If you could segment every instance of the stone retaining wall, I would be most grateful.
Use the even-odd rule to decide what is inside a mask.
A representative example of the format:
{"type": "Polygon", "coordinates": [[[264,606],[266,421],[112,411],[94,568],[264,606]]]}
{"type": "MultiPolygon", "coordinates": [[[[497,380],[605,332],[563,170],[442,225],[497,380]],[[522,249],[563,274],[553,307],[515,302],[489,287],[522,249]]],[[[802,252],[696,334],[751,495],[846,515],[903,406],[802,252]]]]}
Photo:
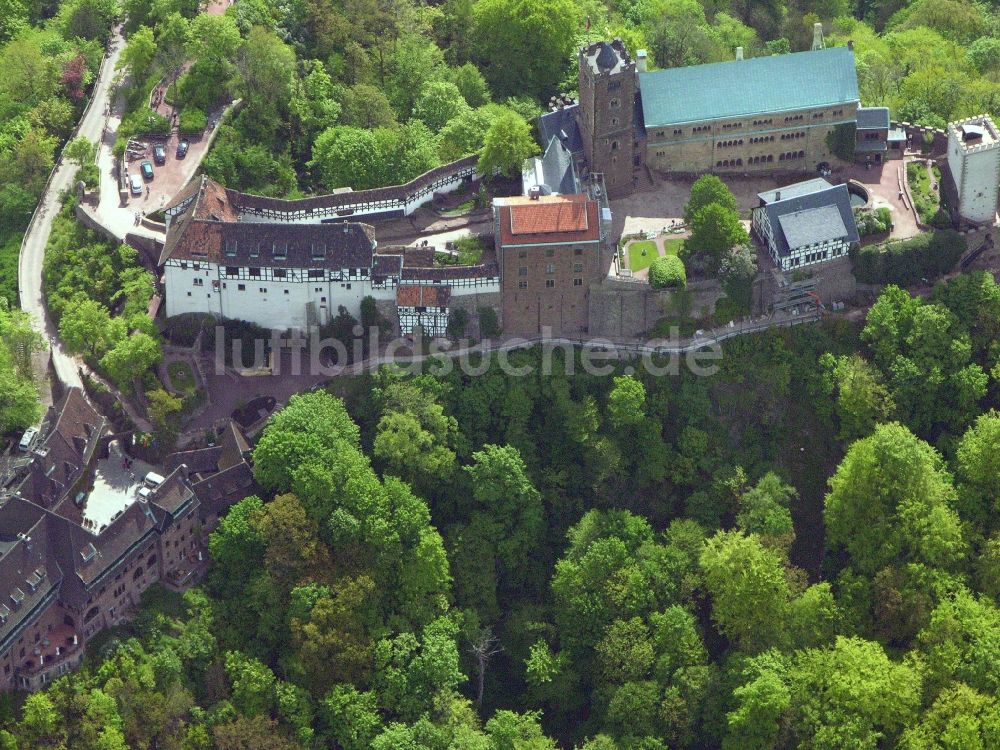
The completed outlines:
{"type": "MultiPolygon", "coordinates": [[[[591,285],[589,297],[589,326],[588,331],[590,335],[613,338],[633,338],[649,332],[653,329],[658,320],[669,315],[677,293],[669,290],[654,290],[645,282],[609,278],[602,283],[591,285]]],[[[720,284],[714,280],[690,283],[685,293],[690,295],[690,317],[699,317],[713,312],[716,301],[725,295],[720,284]]]]}

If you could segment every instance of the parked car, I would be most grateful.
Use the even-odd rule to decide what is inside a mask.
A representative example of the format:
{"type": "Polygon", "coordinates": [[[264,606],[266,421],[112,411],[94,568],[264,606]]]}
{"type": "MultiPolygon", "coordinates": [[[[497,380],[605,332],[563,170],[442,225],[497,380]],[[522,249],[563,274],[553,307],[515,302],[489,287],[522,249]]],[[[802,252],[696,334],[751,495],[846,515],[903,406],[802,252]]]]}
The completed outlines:
{"type": "Polygon", "coordinates": [[[176,158],[184,158],[188,151],[189,147],[189,143],[187,139],[179,141],[177,146],[176,153],[176,158]]]}
{"type": "Polygon", "coordinates": [[[147,180],[152,180],[154,175],[153,167],[152,163],[148,160],[143,160],[141,163],[140,168],[143,178],[147,180]]]}
{"type": "Polygon", "coordinates": [[[38,429],[31,427],[25,431],[19,443],[19,450],[22,452],[26,452],[31,449],[38,435],[38,429]]]}
{"type": "Polygon", "coordinates": [[[129,178],[129,184],[132,195],[137,196],[142,195],[143,189],[143,185],[139,176],[133,173],[129,178]]]}
{"type": "Polygon", "coordinates": [[[153,154],[154,160],[157,165],[161,165],[165,164],[166,158],[166,154],[164,146],[161,144],[154,144],[154,152],[153,154]]]}

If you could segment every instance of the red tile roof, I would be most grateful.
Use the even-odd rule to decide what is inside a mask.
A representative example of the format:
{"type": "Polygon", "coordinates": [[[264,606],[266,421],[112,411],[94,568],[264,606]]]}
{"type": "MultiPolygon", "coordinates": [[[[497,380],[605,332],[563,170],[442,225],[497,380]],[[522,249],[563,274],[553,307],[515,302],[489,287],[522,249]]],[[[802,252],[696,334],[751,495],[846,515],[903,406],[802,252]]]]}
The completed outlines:
{"type": "Polygon", "coordinates": [[[582,231],[588,229],[588,220],[585,203],[578,202],[542,203],[534,202],[530,204],[510,207],[511,232],[515,235],[555,232],[582,231]]]}
{"type": "Polygon", "coordinates": [[[501,242],[503,246],[565,242],[584,242],[599,240],[599,208],[596,202],[588,199],[586,195],[544,196],[535,200],[530,199],[510,200],[499,206],[501,242]]]}
{"type": "Polygon", "coordinates": [[[450,300],[451,288],[446,286],[412,285],[402,285],[397,288],[396,297],[397,306],[404,307],[416,307],[420,306],[431,307],[447,307],[450,300]]]}

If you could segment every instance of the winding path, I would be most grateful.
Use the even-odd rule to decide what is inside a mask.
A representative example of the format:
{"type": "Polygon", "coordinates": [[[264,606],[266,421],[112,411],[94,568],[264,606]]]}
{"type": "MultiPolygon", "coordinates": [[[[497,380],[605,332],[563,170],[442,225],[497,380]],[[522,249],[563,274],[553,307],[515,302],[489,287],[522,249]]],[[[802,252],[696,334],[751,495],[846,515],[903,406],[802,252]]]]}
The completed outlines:
{"type": "MultiPolygon", "coordinates": [[[[73,180],[77,170],[77,164],[63,161],[61,157],[51,174],[22,241],[18,266],[18,282],[21,307],[29,314],[36,328],[49,341],[49,351],[38,354],[34,361],[38,383],[45,383],[48,364],[50,359],[58,379],[67,386],[82,387],[78,361],[64,349],[57,337],[57,329],[46,310],[43,294],[43,275],[44,253],[59,206],[59,197],[65,191],[73,188],[73,180]]],[[[109,53],[105,55],[88,104],[73,136],[82,136],[95,143],[100,143],[105,126],[105,111],[108,106],[112,80],[123,46],[120,26],[114,32],[109,43],[109,53]]],[[[51,403],[50,388],[42,388],[43,403],[51,403]]]]}

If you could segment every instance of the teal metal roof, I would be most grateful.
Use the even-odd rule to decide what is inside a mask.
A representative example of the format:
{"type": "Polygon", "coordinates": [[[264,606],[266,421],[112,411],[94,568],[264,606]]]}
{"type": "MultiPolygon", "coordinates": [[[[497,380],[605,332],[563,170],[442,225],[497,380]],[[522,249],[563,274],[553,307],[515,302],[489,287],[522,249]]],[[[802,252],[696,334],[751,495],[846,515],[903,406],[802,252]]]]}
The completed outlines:
{"type": "Polygon", "coordinates": [[[853,52],[845,46],[827,49],[676,68],[638,74],[646,129],[677,124],[797,110],[859,101],[858,85],[853,52]]]}

